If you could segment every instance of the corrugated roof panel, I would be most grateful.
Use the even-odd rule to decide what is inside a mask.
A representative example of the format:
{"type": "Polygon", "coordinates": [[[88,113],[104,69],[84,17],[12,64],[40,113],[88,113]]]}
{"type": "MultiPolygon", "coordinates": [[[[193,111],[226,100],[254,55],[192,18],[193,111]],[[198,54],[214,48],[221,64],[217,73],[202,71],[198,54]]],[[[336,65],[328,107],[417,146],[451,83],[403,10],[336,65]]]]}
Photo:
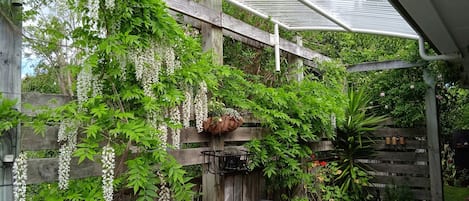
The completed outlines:
{"type": "Polygon", "coordinates": [[[387,0],[227,0],[235,3],[239,6],[250,9],[269,17],[275,21],[282,23],[284,27],[291,29],[312,30],[348,30],[356,32],[360,32],[390,35],[409,38],[418,38],[415,32],[391,5],[387,0]]]}

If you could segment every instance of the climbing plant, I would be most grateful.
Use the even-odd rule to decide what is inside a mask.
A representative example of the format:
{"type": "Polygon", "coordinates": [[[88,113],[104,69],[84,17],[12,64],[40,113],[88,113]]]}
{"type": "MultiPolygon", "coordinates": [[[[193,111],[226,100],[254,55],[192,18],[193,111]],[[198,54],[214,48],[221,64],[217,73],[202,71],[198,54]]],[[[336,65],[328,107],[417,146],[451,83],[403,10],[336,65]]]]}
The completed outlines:
{"type": "MultiPolygon", "coordinates": [[[[59,126],[58,142],[60,146],[59,155],[59,181],[56,189],[63,192],[73,187],[69,181],[71,157],[77,157],[80,164],[83,160],[93,160],[101,163],[103,168],[102,183],[102,192],[94,195],[102,195],[104,200],[110,200],[123,194],[129,189],[141,200],[190,200],[192,195],[189,179],[178,163],[167,153],[167,149],[178,149],[178,134],[183,125],[178,107],[195,94],[206,95],[207,87],[212,90],[217,83],[209,57],[202,54],[200,45],[193,39],[185,35],[183,30],[167,12],[164,2],[159,0],[151,1],[105,1],[91,0],[87,1],[57,1],[51,2],[68,11],[77,21],[65,23],[74,23],[70,30],[71,35],[64,36],[69,43],[65,54],[65,60],[77,61],[66,68],[74,73],[76,82],[72,85],[78,99],[61,107],[38,114],[32,124],[37,132],[45,131],[44,121],[59,126]],[[172,133],[174,144],[167,144],[167,133],[172,133]]],[[[204,103],[199,101],[198,111],[204,109],[204,103]]],[[[52,27],[44,27],[48,31],[52,31],[52,27]]],[[[182,117],[189,118],[188,114],[182,117]]]]}
{"type": "Polygon", "coordinates": [[[19,124],[22,119],[25,119],[25,117],[22,113],[15,109],[16,104],[17,104],[16,100],[11,100],[3,96],[3,95],[0,91],[0,136],[6,131],[7,131],[13,128],[17,125],[19,124]]]}

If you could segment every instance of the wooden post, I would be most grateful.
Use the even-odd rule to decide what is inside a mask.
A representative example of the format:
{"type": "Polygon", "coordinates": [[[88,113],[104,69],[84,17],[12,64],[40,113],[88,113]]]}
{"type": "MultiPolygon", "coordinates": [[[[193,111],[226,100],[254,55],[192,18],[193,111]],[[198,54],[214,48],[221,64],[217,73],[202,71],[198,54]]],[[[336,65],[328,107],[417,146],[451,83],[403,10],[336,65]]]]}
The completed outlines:
{"type": "MultiPolygon", "coordinates": [[[[202,42],[203,50],[206,51],[211,52],[213,61],[214,64],[223,65],[223,33],[221,27],[217,27],[211,24],[207,23],[202,23],[201,28],[202,38],[202,42]]],[[[224,201],[224,176],[219,174],[213,174],[208,172],[208,166],[205,164],[203,167],[202,186],[203,184],[203,201],[224,201]]],[[[211,139],[210,144],[212,150],[224,150],[224,137],[221,135],[212,135],[211,139]]],[[[201,0],[201,4],[217,12],[222,12],[222,0],[201,0]]],[[[215,166],[219,166],[216,163],[215,166]]]]}
{"type": "MultiPolygon", "coordinates": [[[[20,110],[21,100],[21,48],[22,44],[21,37],[21,5],[12,5],[9,0],[0,0],[0,82],[0,91],[5,98],[18,100],[15,109],[20,110]]],[[[7,134],[0,136],[0,159],[3,159],[5,155],[10,155],[17,156],[19,149],[20,135],[20,126],[13,129],[7,134]]],[[[2,163],[0,165],[0,200],[13,200],[12,191],[12,170],[11,163],[2,163]]]]}
{"type": "MultiPolygon", "coordinates": [[[[294,54],[288,54],[288,60],[289,64],[292,64],[293,68],[288,69],[288,79],[292,81],[296,81],[298,82],[302,81],[304,76],[303,71],[304,71],[303,66],[303,59],[294,54]]],[[[302,37],[300,36],[295,36],[294,39],[295,39],[298,46],[297,45],[296,52],[298,53],[301,51],[300,47],[302,47],[302,37]]]]}
{"type": "Polygon", "coordinates": [[[424,80],[427,85],[425,100],[426,116],[426,126],[427,132],[429,168],[430,173],[431,191],[431,195],[432,201],[439,201],[443,200],[443,189],[442,185],[441,164],[439,144],[439,140],[438,129],[439,128],[437,114],[437,108],[435,95],[435,81],[433,77],[426,68],[424,71],[424,80]]]}

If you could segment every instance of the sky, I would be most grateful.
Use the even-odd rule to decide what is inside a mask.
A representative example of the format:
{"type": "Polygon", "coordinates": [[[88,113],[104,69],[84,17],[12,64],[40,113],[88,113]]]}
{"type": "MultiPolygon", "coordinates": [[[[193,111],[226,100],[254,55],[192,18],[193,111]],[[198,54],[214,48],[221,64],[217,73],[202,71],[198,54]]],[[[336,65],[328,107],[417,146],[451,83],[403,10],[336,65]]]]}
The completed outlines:
{"type": "Polygon", "coordinates": [[[31,54],[25,53],[25,51],[27,52],[26,48],[23,48],[23,51],[21,63],[21,76],[23,79],[27,75],[31,76],[34,75],[34,70],[36,66],[40,63],[41,59],[36,56],[31,54]]]}
{"type": "MultiPolygon", "coordinates": [[[[24,78],[28,75],[32,77],[35,73],[34,68],[39,64],[41,60],[28,45],[27,43],[23,43],[22,53],[21,68],[21,77],[24,78]]],[[[23,22],[23,27],[32,26],[38,25],[36,19],[31,19],[33,20],[28,20],[23,22]]],[[[42,16],[48,14],[53,13],[51,9],[46,7],[39,10],[42,16]]],[[[24,9],[27,10],[31,9],[31,8],[28,4],[24,4],[24,9]]]]}

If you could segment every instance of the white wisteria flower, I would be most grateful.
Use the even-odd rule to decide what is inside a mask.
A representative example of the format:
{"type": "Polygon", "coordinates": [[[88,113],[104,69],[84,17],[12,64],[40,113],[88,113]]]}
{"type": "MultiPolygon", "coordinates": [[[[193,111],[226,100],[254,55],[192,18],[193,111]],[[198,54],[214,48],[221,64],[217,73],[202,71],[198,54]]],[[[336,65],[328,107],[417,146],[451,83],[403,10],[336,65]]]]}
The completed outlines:
{"type": "Polygon", "coordinates": [[[106,0],[105,3],[106,9],[111,10],[113,10],[115,6],[115,0],[106,0]]]}
{"type": "Polygon", "coordinates": [[[88,66],[83,68],[82,69],[78,75],[77,78],[77,99],[79,104],[81,105],[88,100],[89,97],[88,94],[92,88],[92,75],[91,68],[88,66]]]}
{"type": "MultiPolygon", "coordinates": [[[[180,134],[181,130],[178,128],[173,128],[171,129],[172,133],[171,134],[173,145],[176,149],[179,149],[180,147],[180,134]]],[[[169,110],[170,115],[170,118],[173,124],[178,124],[180,121],[181,117],[180,112],[178,107],[174,107],[169,110]]]]}
{"type": "Polygon", "coordinates": [[[156,173],[160,181],[160,189],[159,194],[158,201],[171,201],[171,194],[170,190],[167,186],[166,181],[162,173],[158,170],[156,173]]]}
{"type": "Polygon", "coordinates": [[[199,85],[199,89],[194,101],[194,106],[196,122],[196,127],[198,132],[202,132],[203,130],[203,121],[208,117],[207,98],[207,86],[204,80],[199,85]]]}
{"type": "Polygon", "coordinates": [[[59,184],[59,188],[62,190],[68,189],[69,182],[71,157],[73,152],[73,147],[69,146],[69,144],[63,144],[59,150],[59,167],[58,174],[59,184]]]}
{"type": "Polygon", "coordinates": [[[168,132],[168,128],[166,124],[166,123],[163,122],[159,124],[158,129],[160,131],[160,135],[159,136],[162,142],[162,148],[165,149],[166,149],[167,145],[168,132]]]}
{"type": "Polygon", "coordinates": [[[173,48],[169,47],[163,48],[164,50],[163,55],[164,53],[164,58],[166,65],[166,69],[167,75],[171,75],[174,74],[175,69],[176,69],[180,68],[180,64],[176,58],[173,48]]]}
{"type": "Polygon", "coordinates": [[[108,145],[108,146],[103,147],[102,156],[102,182],[103,194],[105,201],[112,201],[113,199],[113,181],[114,177],[115,159],[115,152],[113,148],[108,145]]]}
{"type": "Polygon", "coordinates": [[[15,159],[12,170],[13,176],[13,188],[14,200],[17,201],[25,201],[26,199],[26,191],[27,171],[27,155],[23,152],[18,155],[19,156],[15,159]]]}
{"type": "Polygon", "coordinates": [[[103,83],[101,79],[100,80],[98,76],[93,75],[92,78],[92,96],[94,97],[102,95],[103,85],[103,83]]]}
{"type": "Polygon", "coordinates": [[[78,125],[77,122],[72,121],[68,120],[63,120],[60,124],[58,132],[58,137],[57,141],[60,143],[61,142],[71,142],[72,144],[76,144],[76,137],[78,129],[78,125]]]}
{"type": "Polygon", "coordinates": [[[91,29],[95,31],[97,31],[97,22],[99,19],[99,0],[88,0],[88,6],[87,4],[88,10],[88,16],[91,20],[91,29]]]}
{"type": "Polygon", "coordinates": [[[185,99],[182,105],[182,120],[183,126],[184,128],[188,128],[190,125],[190,120],[192,104],[192,90],[186,90],[185,93],[185,99]]]}
{"type": "Polygon", "coordinates": [[[152,85],[159,81],[159,74],[161,69],[162,63],[158,53],[160,53],[160,48],[156,42],[151,42],[149,48],[143,50],[141,49],[134,49],[129,55],[132,60],[135,67],[135,73],[136,77],[142,84],[144,91],[145,95],[149,96],[154,98],[155,96],[152,90],[152,85]]]}

